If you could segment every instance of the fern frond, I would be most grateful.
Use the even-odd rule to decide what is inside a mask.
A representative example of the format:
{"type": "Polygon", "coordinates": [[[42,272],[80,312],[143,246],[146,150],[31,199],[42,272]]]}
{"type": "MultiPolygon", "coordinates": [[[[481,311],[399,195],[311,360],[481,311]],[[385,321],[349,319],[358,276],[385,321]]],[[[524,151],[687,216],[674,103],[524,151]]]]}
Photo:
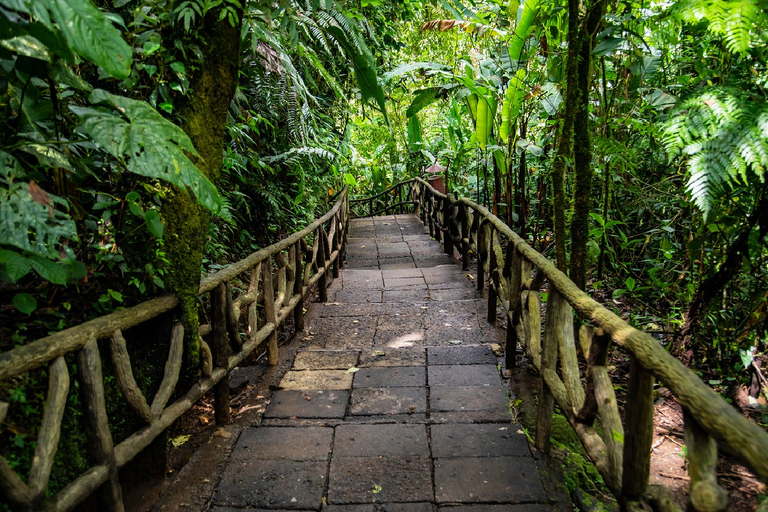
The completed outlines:
{"type": "Polygon", "coordinates": [[[718,86],[697,94],[680,103],[672,112],[669,119],[662,127],[662,141],[670,159],[680,156],[687,158],[689,177],[687,188],[696,206],[706,213],[711,209],[717,197],[723,193],[728,186],[747,185],[755,178],[764,183],[768,160],[768,103],[747,96],[743,91],[718,86]]]}
{"type": "Polygon", "coordinates": [[[687,0],[680,2],[676,2],[671,12],[684,21],[691,23],[697,23],[705,20],[709,22],[709,31],[722,37],[727,48],[731,51],[737,53],[743,53],[749,50],[754,39],[759,36],[768,24],[768,3],[764,0],[687,0]]]}

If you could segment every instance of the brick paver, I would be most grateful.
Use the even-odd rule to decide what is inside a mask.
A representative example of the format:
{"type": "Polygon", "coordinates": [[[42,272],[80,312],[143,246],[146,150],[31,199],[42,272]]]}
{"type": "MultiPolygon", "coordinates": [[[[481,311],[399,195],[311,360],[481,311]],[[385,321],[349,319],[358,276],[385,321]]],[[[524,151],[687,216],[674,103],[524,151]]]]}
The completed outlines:
{"type": "Polygon", "coordinates": [[[299,352],[271,400],[261,423],[243,431],[213,499],[213,510],[253,509],[268,510],[323,510],[329,512],[436,512],[450,507],[450,512],[542,512],[554,509],[521,427],[511,421],[508,393],[499,374],[499,362],[488,344],[503,342],[504,332],[485,323],[485,304],[472,279],[429,235],[414,215],[401,215],[351,220],[345,269],[329,288],[329,302],[313,305],[299,352]]]}

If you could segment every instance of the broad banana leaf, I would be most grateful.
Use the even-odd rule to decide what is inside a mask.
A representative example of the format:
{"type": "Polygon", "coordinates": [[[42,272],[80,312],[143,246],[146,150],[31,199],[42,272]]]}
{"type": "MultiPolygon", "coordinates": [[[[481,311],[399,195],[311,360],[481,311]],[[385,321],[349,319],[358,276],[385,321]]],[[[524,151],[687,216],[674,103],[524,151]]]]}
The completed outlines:
{"type": "Polygon", "coordinates": [[[409,150],[411,152],[415,152],[419,151],[422,141],[420,122],[419,121],[418,116],[415,115],[409,118],[407,130],[409,150]]]}
{"type": "Polygon", "coordinates": [[[525,0],[524,4],[524,8],[521,16],[511,40],[509,48],[509,54],[512,61],[519,61],[521,56],[522,50],[525,42],[534,29],[533,22],[539,10],[541,0],[525,0]]]}
{"type": "Polygon", "coordinates": [[[488,142],[493,124],[494,114],[487,99],[483,97],[479,97],[477,101],[476,136],[480,147],[484,150],[488,142]]]}
{"type": "Polygon", "coordinates": [[[506,142],[510,134],[510,130],[516,119],[519,114],[525,91],[524,87],[525,71],[521,68],[511,79],[507,89],[502,107],[502,120],[500,128],[500,137],[506,142]]]}

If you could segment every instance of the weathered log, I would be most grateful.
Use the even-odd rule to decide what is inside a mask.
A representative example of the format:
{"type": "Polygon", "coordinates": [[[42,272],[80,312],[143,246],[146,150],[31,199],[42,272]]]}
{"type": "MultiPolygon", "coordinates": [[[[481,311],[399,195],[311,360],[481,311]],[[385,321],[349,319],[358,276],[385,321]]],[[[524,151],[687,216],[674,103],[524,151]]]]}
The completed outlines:
{"type": "Polygon", "coordinates": [[[555,333],[557,337],[561,364],[561,371],[570,401],[576,409],[580,409],[584,402],[585,395],[581,383],[574,339],[573,316],[572,309],[559,292],[554,289],[550,288],[548,296],[548,309],[557,304],[558,317],[557,322],[558,327],[555,333]]]}
{"type": "Polygon", "coordinates": [[[579,338],[583,353],[588,355],[588,369],[587,374],[585,400],[583,405],[576,415],[578,421],[590,425],[594,422],[598,409],[592,368],[597,367],[605,367],[606,363],[608,346],[611,338],[605,335],[601,328],[596,331],[590,326],[582,325],[579,330],[579,338]],[[585,348],[590,346],[594,348],[585,348]]]}
{"type": "Polygon", "coordinates": [[[717,482],[716,470],[717,456],[717,443],[698,423],[695,418],[684,410],[684,433],[690,480],[690,501],[694,509],[699,512],[720,512],[726,510],[728,506],[728,494],[717,482]]]}
{"type": "MultiPolygon", "coordinates": [[[[211,293],[211,309],[213,366],[216,368],[228,369],[229,346],[226,325],[226,288],[224,283],[220,283],[211,293]]],[[[224,425],[230,422],[229,371],[214,387],[214,412],[215,420],[218,425],[224,425]]],[[[266,296],[272,296],[272,289],[264,287],[266,296]]]]}
{"type": "Polygon", "coordinates": [[[533,365],[537,368],[541,366],[541,303],[540,294],[538,290],[530,290],[527,295],[525,306],[527,306],[523,312],[524,318],[527,323],[526,334],[527,338],[526,343],[528,350],[528,354],[532,361],[533,365]]]}
{"type": "Polygon", "coordinates": [[[557,332],[560,328],[561,313],[558,309],[561,303],[552,297],[557,294],[556,290],[550,289],[545,322],[540,371],[541,375],[538,398],[537,425],[535,444],[540,451],[548,453],[550,448],[550,440],[554,409],[554,399],[552,391],[543,374],[548,371],[555,372],[557,364],[558,352],[558,336],[557,332]]]}
{"type": "MultiPolygon", "coordinates": [[[[294,309],[294,323],[296,332],[301,332],[304,328],[304,314],[303,301],[302,299],[294,309]]],[[[302,272],[300,245],[297,243],[294,247],[294,265],[298,272],[302,272]]],[[[294,282],[294,287],[293,292],[295,296],[297,294],[303,297],[303,289],[302,285],[303,281],[303,275],[296,275],[294,282]]],[[[341,266],[342,255],[339,255],[336,260],[339,266],[341,266]]]]}
{"type": "Polygon", "coordinates": [[[477,256],[477,290],[481,292],[484,288],[485,284],[485,266],[487,262],[486,235],[485,223],[481,222],[478,227],[477,234],[476,252],[477,256]]]}
{"type": "MultiPolygon", "coordinates": [[[[316,257],[317,269],[319,274],[320,267],[325,270],[326,255],[325,254],[324,231],[321,225],[318,230],[315,236],[315,245],[318,246],[318,251],[316,257]]],[[[321,302],[327,302],[328,298],[327,291],[327,283],[326,272],[321,272],[318,287],[318,300],[321,302]]]]}
{"type": "Polygon", "coordinates": [[[111,354],[117,381],[127,402],[140,419],[147,423],[151,422],[152,417],[150,408],[145,398],[135,381],[125,340],[122,334],[121,330],[116,330],[111,337],[111,354]]]}
{"type": "Polygon", "coordinates": [[[680,512],[679,508],[674,501],[670,489],[662,485],[649,485],[645,494],[644,499],[650,506],[654,512],[680,512]]]}
{"type": "Polygon", "coordinates": [[[626,426],[624,438],[622,489],[622,499],[629,501],[639,501],[645,493],[649,478],[651,445],[653,436],[653,375],[642,366],[636,357],[631,357],[630,370],[627,393],[626,405],[626,426]]]}
{"type": "Polygon", "coordinates": [[[49,503],[44,503],[39,512],[67,512],[75,509],[75,507],[91,495],[102,485],[107,481],[110,475],[109,468],[102,464],[89,469],[57,494],[54,500],[49,503]]]}
{"type": "MultiPolygon", "coordinates": [[[[497,270],[498,262],[496,251],[490,250],[489,252],[488,275],[489,279],[488,288],[487,311],[487,321],[492,324],[495,324],[497,315],[496,309],[497,307],[497,299],[499,284],[498,274],[497,270]]],[[[491,230],[488,235],[488,245],[492,248],[494,244],[494,230],[491,230]]]]}
{"type": "Polygon", "coordinates": [[[113,512],[122,512],[124,508],[122,500],[122,491],[119,481],[111,433],[109,429],[105,403],[101,361],[96,340],[89,341],[77,354],[77,364],[86,430],[88,439],[87,448],[91,457],[97,464],[106,466],[108,471],[108,477],[106,481],[101,487],[98,493],[101,509],[113,512]]]}
{"type": "Polygon", "coordinates": [[[277,271],[274,278],[274,285],[276,290],[275,297],[275,307],[279,310],[282,306],[286,298],[287,290],[287,282],[286,269],[287,263],[283,254],[280,252],[275,255],[275,262],[277,266],[277,271]]]}
{"type": "MultiPolygon", "coordinates": [[[[258,321],[259,317],[258,308],[258,304],[255,300],[248,305],[248,336],[252,339],[254,335],[258,332],[258,321]]],[[[258,296],[259,292],[258,290],[261,274],[261,262],[252,269],[248,292],[248,295],[258,296]]],[[[296,246],[298,251],[298,241],[296,246]]]]}
{"type": "Polygon", "coordinates": [[[232,345],[233,350],[239,350],[243,343],[239,333],[239,307],[236,315],[235,306],[233,299],[231,281],[226,281],[226,311],[227,329],[229,340],[232,345]]]}
{"type": "MultiPolygon", "coordinates": [[[[264,292],[264,307],[265,321],[276,326],[279,325],[277,319],[274,300],[274,296],[272,292],[272,276],[271,263],[263,265],[263,275],[262,279],[264,292]]],[[[273,366],[278,365],[279,359],[276,329],[269,335],[268,342],[268,353],[269,364],[273,366]]],[[[321,245],[316,243],[316,246],[321,245]]]]}
{"type": "Polygon", "coordinates": [[[443,214],[442,225],[445,232],[443,244],[444,252],[453,257],[454,248],[453,239],[450,232],[450,221],[453,208],[452,202],[450,198],[445,198],[442,202],[443,214]]]}
{"type": "Polygon", "coordinates": [[[523,276],[522,265],[523,261],[518,252],[514,249],[514,245],[511,244],[507,246],[507,251],[504,263],[504,270],[503,274],[509,279],[509,309],[514,310],[521,296],[522,288],[521,288],[523,276]]]}
{"type": "Polygon", "coordinates": [[[171,338],[168,358],[165,365],[163,379],[156,394],[150,409],[152,417],[155,418],[161,413],[174,391],[179,378],[182,362],[184,330],[182,324],[178,323],[174,325],[171,334],[171,338]]]}
{"type": "Polygon", "coordinates": [[[166,296],[141,303],[136,306],[112,313],[59,332],[49,336],[0,354],[0,381],[4,380],[39,367],[56,358],[81,349],[92,339],[97,339],[111,336],[116,329],[126,329],[138,325],[174,308],[178,304],[178,300],[172,296],[166,296]]]}
{"type": "Polygon", "coordinates": [[[40,427],[28,481],[29,487],[34,497],[33,501],[38,502],[43,497],[47,488],[50,475],[61,432],[61,423],[66,405],[70,382],[68,369],[64,357],[58,357],[49,367],[49,387],[44,409],[42,422],[40,427]]]}
{"type": "Polygon", "coordinates": [[[0,456],[0,490],[10,506],[16,509],[26,511],[32,511],[33,493],[10,466],[2,456],[0,456]]]}
{"type": "Polygon", "coordinates": [[[201,360],[201,367],[202,375],[207,378],[211,377],[213,369],[213,357],[212,352],[208,344],[204,341],[202,337],[199,337],[200,350],[201,360]]]}
{"type": "Polygon", "coordinates": [[[623,469],[624,429],[622,425],[612,381],[605,366],[591,366],[590,372],[594,385],[594,393],[604,433],[609,470],[617,482],[621,482],[623,469]]]}

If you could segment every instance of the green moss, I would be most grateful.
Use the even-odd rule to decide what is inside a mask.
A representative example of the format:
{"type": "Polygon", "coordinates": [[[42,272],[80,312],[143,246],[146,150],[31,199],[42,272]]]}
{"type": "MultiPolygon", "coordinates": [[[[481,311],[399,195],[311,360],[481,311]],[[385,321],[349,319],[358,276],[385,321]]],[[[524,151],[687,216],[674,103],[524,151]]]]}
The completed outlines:
{"type": "MultiPolygon", "coordinates": [[[[190,93],[178,99],[176,108],[183,120],[182,127],[191,139],[201,158],[195,163],[215,186],[220,180],[222,168],[226,114],[238,83],[240,24],[231,25],[227,19],[220,21],[218,17],[219,11],[214,9],[206,17],[200,29],[196,34],[205,44],[201,45],[203,61],[190,83],[190,93]]],[[[210,213],[199,205],[194,197],[182,190],[173,189],[164,200],[161,212],[166,231],[165,240],[167,257],[170,263],[170,274],[165,282],[168,290],[180,299],[180,320],[185,329],[185,374],[190,377],[196,375],[200,366],[200,357],[198,335],[198,293],[204,246],[210,220],[210,213]]],[[[238,12],[238,19],[242,18],[242,13],[238,12]]]]}
{"type": "Polygon", "coordinates": [[[166,289],[180,299],[180,320],[185,330],[185,373],[190,374],[199,368],[198,313],[197,301],[203,251],[209,216],[189,194],[174,189],[165,199],[162,214],[166,230],[164,238],[166,247],[166,255],[170,263],[170,272],[166,280],[166,289]]]}

